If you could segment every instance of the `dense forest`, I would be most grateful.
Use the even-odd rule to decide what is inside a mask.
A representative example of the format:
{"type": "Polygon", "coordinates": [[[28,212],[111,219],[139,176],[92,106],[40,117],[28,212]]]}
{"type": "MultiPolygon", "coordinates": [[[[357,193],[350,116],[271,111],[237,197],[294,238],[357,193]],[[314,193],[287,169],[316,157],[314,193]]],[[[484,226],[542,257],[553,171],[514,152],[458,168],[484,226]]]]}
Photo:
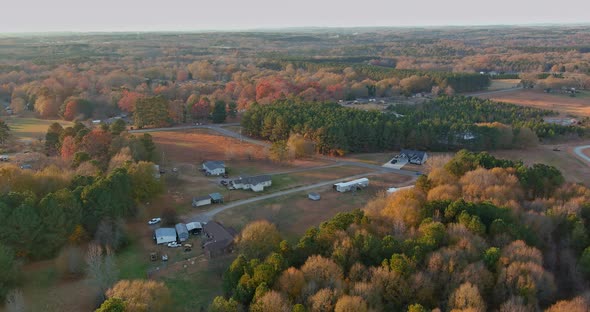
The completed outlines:
{"type": "Polygon", "coordinates": [[[423,29],[359,29],[311,30],[298,33],[200,33],[84,34],[33,36],[0,35],[0,104],[10,107],[12,114],[32,114],[43,118],[84,119],[100,119],[134,112],[137,99],[161,96],[167,100],[168,123],[182,123],[211,117],[216,102],[222,101],[239,109],[246,109],[253,103],[268,104],[280,99],[295,97],[308,101],[332,101],[371,97],[406,96],[421,92],[451,94],[484,89],[489,85],[490,78],[501,77],[539,80],[539,87],[573,87],[584,90],[590,87],[590,40],[586,27],[493,28],[441,29],[434,32],[423,29]]]}
{"type": "Polygon", "coordinates": [[[311,228],[294,244],[282,240],[275,226],[265,221],[257,221],[246,226],[237,241],[240,254],[224,274],[224,296],[215,298],[208,311],[241,311],[245,307],[252,311],[483,311],[584,311],[590,302],[584,291],[588,289],[587,279],[590,269],[589,211],[590,190],[580,185],[566,184],[560,172],[553,167],[539,164],[528,167],[521,163],[497,159],[485,153],[472,153],[463,150],[443,165],[435,166],[428,176],[421,176],[414,188],[379,197],[368,203],[364,209],[340,214],[316,227],[311,228]]]}
{"type": "Polygon", "coordinates": [[[389,113],[346,108],[334,103],[310,103],[293,100],[278,101],[271,105],[253,105],[243,116],[242,125],[247,134],[275,142],[287,140],[291,134],[300,134],[315,143],[318,152],[326,154],[342,154],[350,152],[368,152],[409,148],[416,148],[437,151],[457,150],[463,148],[468,148],[476,150],[509,148],[534,144],[541,138],[548,138],[560,135],[582,135],[585,129],[575,126],[565,126],[543,123],[543,117],[555,114],[550,111],[524,107],[467,97],[441,97],[435,100],[418,105],[397,105],[389,108],[389,113]]]}
{"type": "MultiPolygon", "coordinates": [[[[57,123],[52,124],[47,131],[45,142],[45,155],[57,155],[50,165],[34,170],[19,167],[15,164],[7,164],[0,167],[0,252],[0,266],[2,270],[0,277],[0,300],[4,300],[8,291],[21,283],[18,264],[24,261],[58,258],[67,258],[61,263],[68,263],[63,270],[65,274],[83,274],[82,260],[82,247],[92,240],[111,253],[123,247],[127,242],[124,220],[135,215],[137,205],[157,196],[164,189],[152,162],[156,159],[155,146],[149,134],[135,137],[123,132],[125,125],[120,123],[88,130],[81,122],[64,129],[57,123]]],[[[111,281],[106,281],[101,287],[110,286],[111,281]]],[[[101,270],[97,270],[96,275],[107,274],[101,270]]],[[[102,252],[96,256],[102,258],[102,252]]]]}

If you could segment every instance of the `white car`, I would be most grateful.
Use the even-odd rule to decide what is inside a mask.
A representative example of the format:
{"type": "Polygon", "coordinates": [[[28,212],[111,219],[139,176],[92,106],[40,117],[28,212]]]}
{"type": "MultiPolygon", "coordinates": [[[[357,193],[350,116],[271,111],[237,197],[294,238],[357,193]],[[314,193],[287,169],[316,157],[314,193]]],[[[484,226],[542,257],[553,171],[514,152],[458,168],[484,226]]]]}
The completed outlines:
{"type": "Polygon", "coordinates": [[[182,245],[176,242],[171,242],[166,245],[169,247],[174,248],[181,247],[182,245]]]}
{"type": "Polygon", "coordinates": [[[161,218],[152,218],[152,219],[148,221],[148,225],[153,225],[158,223],[161,222],[161,218]]]}

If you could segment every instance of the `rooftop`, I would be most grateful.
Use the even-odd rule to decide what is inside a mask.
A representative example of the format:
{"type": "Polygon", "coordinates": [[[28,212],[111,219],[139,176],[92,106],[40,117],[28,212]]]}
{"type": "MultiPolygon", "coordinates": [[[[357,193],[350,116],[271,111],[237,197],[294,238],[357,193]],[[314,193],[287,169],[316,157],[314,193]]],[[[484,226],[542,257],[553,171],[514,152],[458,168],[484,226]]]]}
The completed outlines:
{"type": "MultiPolygon", "coordinates": [[[[232,242],[234,238],[230,232],[224,227],[220,224],[216,222],[212,221],[206,223],[203,227],[204,232],[206,232],[210,236],[212,240],[218,242],[227,241],[227,245],[228,244],[232,242]]],[[[228,245],[223,246],[224,247],[228,245]]]]}
{"type": "Polygon", "coordinates": [[[241,178],[234,180],[234,183],[243,184],[250,184],[255,185],[264,182],[271,181],[271,176],[269,175],[262,175],[258,176],[254,176],[241,178]]]}
{"type": "Polygon", "coordinates": [[[210,194],[209,195],[209,196],[212,200],[217,201],[222,200],[224,196],[219,193],[212,193],[210,194]]]}
{"type": "Polygon", "coordinates": [[[221,168],[225,168],[224,162],[222,161],[207,161],[202,164],[205,166],[210,170],[218,169],[221,168]]]}
{"type": "Polygon", "coordinates": [[[156,237],[169,236],[176,236],[176,229],[174,228],[159,228],[155,230],[155,235],[156,237]]]}

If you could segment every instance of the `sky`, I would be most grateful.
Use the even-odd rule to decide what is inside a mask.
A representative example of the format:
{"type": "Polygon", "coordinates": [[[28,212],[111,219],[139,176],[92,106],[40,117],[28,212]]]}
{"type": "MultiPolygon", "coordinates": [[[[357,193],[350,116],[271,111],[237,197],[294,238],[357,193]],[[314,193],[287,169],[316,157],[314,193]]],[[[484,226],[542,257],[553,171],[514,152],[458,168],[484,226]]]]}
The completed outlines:
{"type": "Polygon", "coordinates": [[[245,30],[267,28],[306,27],[406,26],[479,25],[549,24],[590,24],[590,0],[437,0],[297,0],[215,0],[209,1],[197,0],[0,0],[3,13],[0,17],[0,32],[42,32],[153,31],[245,30]]]}

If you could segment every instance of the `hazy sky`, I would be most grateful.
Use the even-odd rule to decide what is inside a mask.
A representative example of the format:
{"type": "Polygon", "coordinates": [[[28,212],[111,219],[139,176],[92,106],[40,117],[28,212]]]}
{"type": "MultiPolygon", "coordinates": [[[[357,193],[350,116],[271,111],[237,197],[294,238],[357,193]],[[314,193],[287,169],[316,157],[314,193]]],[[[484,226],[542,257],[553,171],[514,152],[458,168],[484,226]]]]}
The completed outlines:
{"type": "Polygon", "coordinates": [[[218,0],[212,1],[194,0],[1,0],[0,32],[79,31],[126,31],[239,29],[318,26],[344,27],[349,26],[403,26],[426,25],[474,25],[507,24],[590,23],[590,0],[450,0],[303,0],[280,1],[276,0],[218,0]]]}

